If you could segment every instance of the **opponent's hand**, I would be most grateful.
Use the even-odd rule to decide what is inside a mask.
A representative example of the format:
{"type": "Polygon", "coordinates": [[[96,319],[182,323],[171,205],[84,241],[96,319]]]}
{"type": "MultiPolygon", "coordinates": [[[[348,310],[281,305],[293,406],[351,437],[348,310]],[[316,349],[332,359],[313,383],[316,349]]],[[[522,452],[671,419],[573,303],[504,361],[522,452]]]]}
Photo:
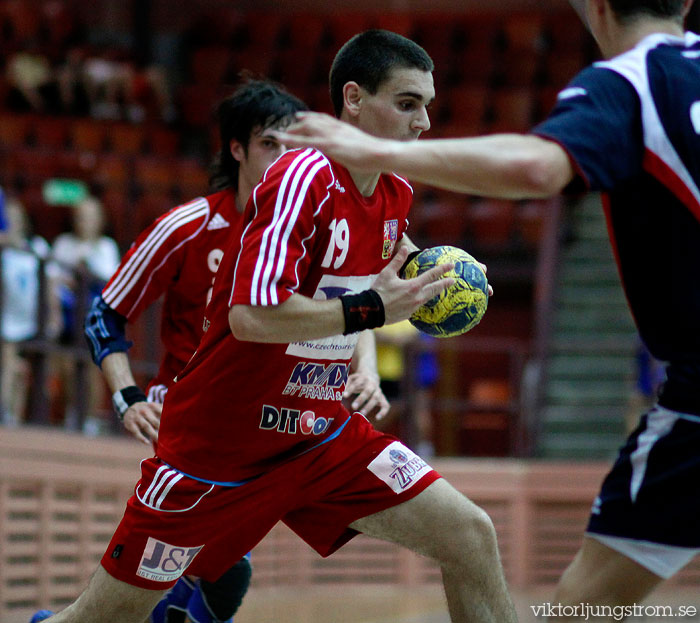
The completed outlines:
{"type": "Polygon", "coordinates": [[[295,121],[284,129],[273,132],[276,138],[287,147],[315,147],[331,158],[357,171],[373,172],[383,169],[380,161],[382,154],[393,148],[393,141],[378,138],[364,132],[355,127],[327,114],[312,112],[300,112],[295,114],[295,121]]]}
{"type": "Polygon", "coordinates": [[[126,430],[130,433],[138,440],[145,444],[149,445],[157,440],[162,409],[162,404],[147,402],[137,402],[130,406],[124,414],[123,423],[126,430]]]}
{"type": "Polygon", "coordinates": [[[392,324],[409,318],[416,309],[454,283],[454,279],[449,277],[441,277],[454,268],[454,264],[448,263],[434,267],[411,279],[403,279],[398,276],[398,272],[408,256],[408,248],[402,245],[390,262],[379,274],[371,287],[380,295],[384,306],[385,316],[385,324],[392,324]]]}
{"type": "Polygon", "coordinates": [[[390,410],[390,406],[388,401],[380,387],[380,380],[378,375],[359,370],[350,374],[347,381],[344,394],[344,398],[348,398],[354,395],[351,405],[352,409],[363,413],[368,416],[377,408],[377,412],[373,414],[375,419],[380,420],[384,418],[390,410]]]}

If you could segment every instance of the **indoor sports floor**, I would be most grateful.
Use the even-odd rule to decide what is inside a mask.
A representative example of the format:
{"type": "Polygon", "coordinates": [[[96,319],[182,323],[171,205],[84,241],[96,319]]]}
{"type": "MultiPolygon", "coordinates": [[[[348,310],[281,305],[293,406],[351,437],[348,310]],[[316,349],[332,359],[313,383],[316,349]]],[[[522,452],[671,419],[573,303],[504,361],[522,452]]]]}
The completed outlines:
{"type": "MultiPolygon", "coordinates": [[[[290,587],[276,588],[272,587],[252,588],[235,618],[235,623],[449,623],[441,590],[438,586],[425,587],[409,590],[383,586],[372,587],[362,586],[316,586],[301,590],[290,587]]],[[[681,606],[694,606],[700,614],[700,596],[696,590],[668,587],[658,591],[644,603],[655,606],[668,605],[674,608],[676,617],[642,617],[626,619],[628,623],[639,622],[649,623],[700,622],[700,615],[679,617],[678,610],[681,606]]],[[[525,592],[516,590],[513,594],[520,623],[541,623],[544,619],[536,617],[531,608],[551,599],[552,589],[548,587],[525,592]]],[[[26,611],[12,615],[1,623],[27,623],[32,612],[26,611]]],[[[595,618],[589,618],[590,623],[595,623],[595,618]]],[[[550,623],[557,622],[553,617],[550,623]]]]}

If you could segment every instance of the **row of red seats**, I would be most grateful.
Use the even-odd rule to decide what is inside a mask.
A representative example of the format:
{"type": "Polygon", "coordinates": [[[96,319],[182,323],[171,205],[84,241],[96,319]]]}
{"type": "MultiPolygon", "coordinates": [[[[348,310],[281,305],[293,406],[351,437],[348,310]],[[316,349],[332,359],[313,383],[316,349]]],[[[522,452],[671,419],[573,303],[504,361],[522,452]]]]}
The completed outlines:
{"type": "Polygon", "coordinates": [[[519,249],[534,253],[543,237],[548,213],[552,206],[550,201],[538,200],[518,202],[514,201],[471,197],[466,195],[430,189],[423,191],[417,189],[410,217],[410,236],[420,247],[438,244],[449,244],[460,247],[468,242],[475,247],[475,251],[492,256],[509,249],[519,249]]]}
{"type": "Polygon", "coordinates": [[[133,186],[148,191],[171,191],[178,188],[183,194],[207,192],[208,176],[206,169],[197,158],[167,157],[156,155],[140,155],[129,157],[122,154],[103,153],[99,154],[81,153],[71,149],[55,150],[42,147],[37,148],[23,147],[0,153],[0,164],[2,168],[0,179],[9,187],[32,184],[51,178],[60,177],[78,178],[105,188],[129,188],[133,186]]]}
{"type": "Polygon", "coordinates": [[[166,156],[176,156],[180,148],[180,134],[162,124],[156,123],[144,125],[118,121],[102,121],[89,118],[76,118],[0,112],[0,147],[7,149],[32,145],[55,149],[70,149],[80,152],[101,152],[110,151],[118,154],[131,155],[150,153],[166,156]]]}
{"type": "Polygon", "coordinates": [[[350,10],[332,14],[301,12],[290,13],[276,12],[241,12],[234,6],[221,6],[212,11],[204,11],[190,28],[189,36],[194,43],[207,42],[240,49],[254,45],[268,50],[285,49],[312,52],[328,49],[337,49],[356,33],[372,28],[384,28],[414,39],[437,56],[444,50],[464,50],[477,47],[526,49],[536,46],[562,52],[587,45],[591,38],[571,9],[547,13],[486,11],[479,13],[432,11],[406,13],[397,11],[357,12],[350,10]]]}

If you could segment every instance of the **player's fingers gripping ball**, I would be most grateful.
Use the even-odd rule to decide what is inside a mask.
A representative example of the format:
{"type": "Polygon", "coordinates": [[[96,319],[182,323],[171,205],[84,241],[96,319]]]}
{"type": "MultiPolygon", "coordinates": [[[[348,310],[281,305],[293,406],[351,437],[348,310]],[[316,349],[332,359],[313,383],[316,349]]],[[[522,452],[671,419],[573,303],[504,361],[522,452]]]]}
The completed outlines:
{"type": "Polygon", "coordinates": [[[443,276],[454,278],[454,284],[443,291],[416,310],[409,320],[419,330],[430,335],[441,338],[459,335],[468,331],[478,324],[486,311],[488,302],[488,279],[479,264],[469,253],[456,247],[443,245],[424,249],[410,260],[403,272],[403,278],[413,278],[436,266],[452,262],[455,267],[443,276]]]}

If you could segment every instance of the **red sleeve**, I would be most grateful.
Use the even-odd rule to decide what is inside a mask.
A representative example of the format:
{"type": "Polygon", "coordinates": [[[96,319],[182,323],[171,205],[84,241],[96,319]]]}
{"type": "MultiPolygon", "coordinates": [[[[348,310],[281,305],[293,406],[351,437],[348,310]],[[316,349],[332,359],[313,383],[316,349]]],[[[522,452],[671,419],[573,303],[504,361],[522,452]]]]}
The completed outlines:
{"type": "Polygon", "coordinates": [[[111,308],[132,321],[147,307],[161,296],[179,273],[186,243],[197,235],[206,224],[209,211],[207,199],[200,198],[175,208],[160,217],[138,236],[136,241],[125,255],[116,271],[103,290],[102,297],[111,308]]]}
{"type": "Polygon", "coordinates": [[[244,230],[234,276],[232,295],[229,304],[264,305],[276,305],[283,302],[298,289],[306,274],[312,257],[313,240],[322,206],[329,199],[329,189],[335,180],[328,160],[318,150],[291,151],[279,160],[267,172],[261,183],[255,190],[248,206],[249,220],[244,230]]]}

